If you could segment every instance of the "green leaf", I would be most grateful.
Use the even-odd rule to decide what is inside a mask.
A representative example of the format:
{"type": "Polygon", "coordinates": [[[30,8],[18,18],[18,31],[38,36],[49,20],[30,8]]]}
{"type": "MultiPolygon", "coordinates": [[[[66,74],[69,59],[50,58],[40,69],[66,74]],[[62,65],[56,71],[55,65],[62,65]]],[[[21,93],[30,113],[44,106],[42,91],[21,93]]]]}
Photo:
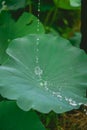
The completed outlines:
{"type": "Polygon", "coordinates": [[[70,10],[79,9],[75,4],[76,4],[75,0],[73,1],[75,2],[71,2],[74,0],[54,0],[55,5],[59,8],[70,10]]]}
{"type": "MultiPolygon", "coordinates": [[[[7,9],[11,10],[15,10],[20,8],[24,8],[26,4],[26,0],[7,0],[3,1],[5,0],[0,0],[0,7],[2,10],[7,9]]],[[[31,0],[27,0],[29,1],[31,0]]]]}
{"type": "Polygon", "coordinates": [[[0,67],[0,92],[3,97],[13,100],[16,100],[19,107],[24,110],[27,111],[31,109],[31,108],[44,113],[47,113],[52,110],[58,113],[60,113],[71,110],[72,109],[78,108],[81,104],[86,104],[87,102],[86,94],[87,84],[87,57],[85,53],[81,50],[77,48],[72,46],[69,42],[69,41],[64,39],[59,36],[48,35],[44,34],[40,35],[36,35],[32,34],[25,37],[14,40],[12,42],[7,50],[7,53],[9,56],[7,63],[0,67]],[[37,40],[39,37],[39,45],[37,45],[37,40]],[[37,63],[37,59],[38,57],[38,61],[37,63]]]}
{"type": "Polygon", "coordinates": [[[40,22],[39,31],[37,32],[37,28],[38,20],[36,17],[31,14],[27,13],[23,13],[21,17],[16,22],[11,18],[10,14],[6,13],[7,12],[2,12],[0,15],[0,64],[4,62],[7,58],[5,51],[8,46],[8,45],[12,39],[16,39],[14,38],[25,36],[25,35],[35,33],[44,33],[44,28],[42,24],[40,22]]]}
{"type": "Polygon", "coordinates": [[[76,7],[82,6],[81,5],[81,0],[70,0],[70,2],[71,6],[76,7]]]}
{"type": "Polygon", "coordinates": [[[0,130],[45,130],[44,126],[42,125],[38,117],[35,112],[31,111],[27,112],[25,112],[19,109],[15,103],[16,102],[9,101],[5,101],[7,102],[0,102],[0,130]]]}

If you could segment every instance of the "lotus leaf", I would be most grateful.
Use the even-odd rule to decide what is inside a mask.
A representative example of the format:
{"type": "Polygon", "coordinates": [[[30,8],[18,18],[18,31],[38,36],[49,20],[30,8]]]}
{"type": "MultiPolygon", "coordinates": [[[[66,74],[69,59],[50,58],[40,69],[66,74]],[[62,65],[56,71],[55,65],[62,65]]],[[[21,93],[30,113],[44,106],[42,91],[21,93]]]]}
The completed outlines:
{"type": "Polygon", "coordinates": [[[55,36],[48,34],[36,34],[38,35],[33,34],[24,37],[13,40],[11,44],[9,46],[7,50],[7,53],[9,57],[7,62],[0,67],[0,94],[4,97],[11,100],[16,100],[17,103],[19,107],[25,111],[32,109],[45,113],[47,113],[51,111],[52,110],[57,113],[60,113],[74,109],[78,109],[81,104],[86,104],[87,102],[86,94],[87,84],[87,57],[84,51],[80,50],[80,49],[73,46],[69,43],[69,41],[64,39],[59,36],[55,36]]]}

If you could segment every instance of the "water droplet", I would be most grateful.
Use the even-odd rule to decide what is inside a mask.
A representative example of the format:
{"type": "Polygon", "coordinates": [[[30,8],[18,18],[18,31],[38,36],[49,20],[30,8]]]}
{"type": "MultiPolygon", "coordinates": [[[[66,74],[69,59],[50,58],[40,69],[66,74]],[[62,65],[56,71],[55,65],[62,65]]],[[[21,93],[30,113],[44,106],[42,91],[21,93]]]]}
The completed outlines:
{"type": "Polygon", "coordinates": [[[68,100],[70,105],[75,106],[77,106],[76,100],[75,102],[73,99],[69,98],[68,100]]]}
{"type": "Polygon", "coordinates": [[[44,86],[43,82],[40,82],[40,86],[44,86]]]}
{"type": "Polygon", "coordinates": [[[37,38],[37,42],[38,41],[41,39],[37,38]]]}
{"type": "Polygon", "coordinates": [[[38,12],[40,12],[40,8],[38,8],[38,12]]]}
{"type": "Polygon", "coordinates": [[[56,92],[53,91],[52,94],[55,95],[56,95],[56,92]]]}

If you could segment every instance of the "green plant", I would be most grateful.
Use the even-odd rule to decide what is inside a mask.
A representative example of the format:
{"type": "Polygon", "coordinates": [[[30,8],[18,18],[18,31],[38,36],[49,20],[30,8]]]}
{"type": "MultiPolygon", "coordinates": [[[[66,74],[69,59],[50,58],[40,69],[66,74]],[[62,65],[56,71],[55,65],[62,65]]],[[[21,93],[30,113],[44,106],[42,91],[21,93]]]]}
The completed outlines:
{"type": "MultiPolygon", "coordinates": [[[[58,129],[62,130],[61,126],[59,126],[58,119],[57,115],[53,113],[51,111],[59,114],[69,111],[73,109],[77,109],[83,104],[87,105],[86,91],[87,89],[87,56],[84,51],[80,50],[79,47],[81,37],[80,33],[75,33],[75,37],[69,37],[69,40],[62,38],[59,33],[52,24],[57,20],[57,12],[60,8],[68,10],[74,9],[75,10],[80,9],[79,5],[80,5],[78,0],[76,1],[69,0],[65,1],[59,1],[53,0],[57,4],[52,6],[52,3],[46,7],[44,5],[45,1],[42,1],[43,5],[41,9],[41,13],[42,15],[46,13],[45,11],[49,11],[45,18],[46,20],[41,19],[43,24],[39,21],[39,27],[38,25],[38,21],[37,17],[27,11],[26,13],[23,8],[25,7],[25,10],[29,10],[37,16],[37,6],[33,10],[33,5],[35,5],[35,1],[25,0],[17,1],[15,0],[14,2],[6,0],[6,3],[1,0],[0,3],[0,63],[0,106],[0,124],[1,122],[0,129],[3,130],[30,130],[28,129],[35,130],[45,130],[46,126],[49,130],[48,125],[53,121],[56,126],[54,129],[58,129]],[[38,116],[38,112],[43,113],[47,113],[51,112],[48,116],[46,119],[46,123],[44,128],[38,116]],[[46,25],[50,18],[53,12],[55,12],[50,23],[50,26],[47,27],[46,25]],[[13,14],[17,12],[13,11],[15,10],[17,11],[22,10],[20,14],[15,18],[13,14]],[[47,33],[52,33],[46,35],[44,27],[49,29],[47,33]],[[72,47],[71,43],[74,45],[72,47]],[[53,118],[53,120],[50,119],[53,118]]],[[[68,26],[68,20],[64,19],[65,24],[68,26]]],[[[63,34],[67,35],[66,30],[63,34]]],[[[41,116],[44,117],[44,121],[46,116],[41,116]]],[[[53,124],[51,128],[53,129],[53,124]]],[[[68,27],[65,29],[68,30],[68,27]]]]}
{"type": "MultiPolygon", "coordinates": [[[[22,14],[17,21],[15,21],[12,19],[10,14],[6,12],[2,12],[0,15],[0,20],[1,18],[0,23],[0,64],[1,64],[6,60],[7,56],[5,52],[6,48],[7,48],[9,43],[10,43],[12,39],[16,39],[15,38],[24,36],[28,34],[38,33],[37,30],[37,24],[38,22],[36,17],[31,14],[27,13],[26,12],[22,14]]],[[[44,33],[44,28],[42,24],[40,22],[39,29],[40,27],[39,32],[40,33],[44,33]]]]}

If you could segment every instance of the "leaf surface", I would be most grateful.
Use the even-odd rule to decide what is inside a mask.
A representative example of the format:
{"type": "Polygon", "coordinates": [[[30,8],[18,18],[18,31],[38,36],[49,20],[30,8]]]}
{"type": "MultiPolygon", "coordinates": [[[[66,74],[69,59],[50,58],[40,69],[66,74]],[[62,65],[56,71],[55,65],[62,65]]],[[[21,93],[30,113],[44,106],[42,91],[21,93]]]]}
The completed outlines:
{"type": "Polygon", "coordinates": [[[36,35],[32,34],[25,37],[14,40],[12,42],[7,50],[7,53],[9,56],[7,63],[0,67],[0,92],[3,97],[13,100],[16,100],[19,107],[24,110],[27,111],[31,109],[31,108],[37,110],[41,112],[46,113],[52,110],[58,113],[60,113],[71,110],[72,109],[77,108],[82,104],[86,104],[87,102],[86,94],[87,84],[87,57],[85,53],[81,50],[77,48],[72,46],[69,42],[69,41],[64,39],[59,36],[48,35],[44,34],[40,35],[36,35]],[[39,44],[37,44],[37,39],[39,39],[39,44]],[[37,63],[37,59],[38,57],[38,61],[37,63]]]}

